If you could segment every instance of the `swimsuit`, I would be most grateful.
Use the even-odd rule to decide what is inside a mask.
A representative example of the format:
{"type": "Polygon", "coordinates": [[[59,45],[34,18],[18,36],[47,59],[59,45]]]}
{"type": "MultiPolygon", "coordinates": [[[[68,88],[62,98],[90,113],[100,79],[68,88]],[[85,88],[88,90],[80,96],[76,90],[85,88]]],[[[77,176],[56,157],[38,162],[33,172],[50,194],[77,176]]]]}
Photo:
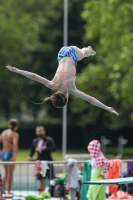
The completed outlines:
{"type": "Polygon", "coordinates": [[[14,155],[14,151],[9,151],[5,152],[7,151],[2,151],[1,156],[2,161],[9,161],[12,156],[14,155]]]}
{"type": "Polygon", "coordinates": [[[8,142],[12,145],[13,145],[13,142],[8,139],[8,133],[6,132],[4,136],[4,140],[8,142]]]}
{"type": "Polygon", "coordinates": [[[66,87],[67,92],[68,91],[68,87],[66,79],[66,74],[70,74],[74,76],[75,78],[75,75],[73,73],[69,72],[58,71],[55,73],[62,73],[62,75],[60,79],[58,84],[57,84],[56,88],[58,91],[58,88],[62,80],[64,80],[64,83],[66,87]]]}
{"type": "Polygon", "coordinates": [[[73,60],[74,60],[77,66],[78,59],[77,55],[76,48],[75,46],[71,46],[69,47],[65,46],[61,48],[58,54],[57,61],[58,59],[58,63],[61,59],[61,58],[65,57],[69,57],[73,60]]]}
{"type": "MultiPolygon", "coordinates": [[[[75,64],[77,65],[78,60],[77,55],[76,48],[75,46],[71,46],[69,47],[65,46],[61,48],[58,54],[57,61],[58,59],[58,63],[61,59],[61,58],[66,57],[70,57],[73,61],[74,59],[75,64]]],[[[76,76],[72,73],[67,71],[68,72],[60,71],[55,72],[58,73],[62,73],[61,79],[60,79],[58,84],[57,84],[56,88],[58,91],[58,88],[62,80],[64,80],[64,83],[66,87],[67,92],[68,91],[68,87],[66,79],[66,74],[70,74],[75,77],[76,76]]]]}
{"type": "MultiPolygon", "coordinates": [[[[14,155],[14,151],[2,151],[1,156],[2,161],[9,161],[12,156],[14,155]]],[[[14,145],[13,142],[8,139],[8,133],[5,133],[3,140],[4,140],[11,144],[12,145],[14,145]]]]}

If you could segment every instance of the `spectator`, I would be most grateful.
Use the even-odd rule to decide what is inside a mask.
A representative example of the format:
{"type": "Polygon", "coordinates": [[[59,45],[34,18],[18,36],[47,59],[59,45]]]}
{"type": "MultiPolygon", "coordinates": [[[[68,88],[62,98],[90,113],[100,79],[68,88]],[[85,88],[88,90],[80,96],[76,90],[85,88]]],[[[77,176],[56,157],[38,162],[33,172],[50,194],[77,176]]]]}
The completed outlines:
{"type": "MultiPolygon", "coordinates": [[[[3,131],[0,136],[0,141],[2,144],[2,149],[1,158],[3,162],[6,161],[16,161],[16,158],[18,150],[18,143],[19,137],[17,132],[16,132],[18,129],[18,121],[15,119],[10,119],[9,124],[9,128],[3,131]]],[[[15,167],[15,165],[5,164],[4,163],[5,175],[3,179],[3,193],[5,193],[5,185],[7,182],[7,187],[9,195],[10,193],[12,184],[13,176],[13,171],[15,167]]]]}
{"type": "MultiPolygon", "coordinates": [[[[38,154],[38,156],[36,160],[41,160],[52,161],[51,151],[56,151],[56,148],[54,140],[50,137],[46,136],[46,131],[44,126],[40,125],[36,127],[36,132],[37,138],[35,138],[32,142],[30,153],[27,159],[29,161],[31,161],[33,156],[35,152],[35,150],[38,154]]],[[[51,181],[51,179],[55,178],[54,169],[53,165],[49,165],[50,170],[47,170],[46,177],[48,177],[51,181]],[[50,172],[51,169],[51,174],[50,172]]],[[[45,183],[44,179],[40,173],[37,180],[40,180],[40,185],[44,191],[45,187],[45,183]]]]}

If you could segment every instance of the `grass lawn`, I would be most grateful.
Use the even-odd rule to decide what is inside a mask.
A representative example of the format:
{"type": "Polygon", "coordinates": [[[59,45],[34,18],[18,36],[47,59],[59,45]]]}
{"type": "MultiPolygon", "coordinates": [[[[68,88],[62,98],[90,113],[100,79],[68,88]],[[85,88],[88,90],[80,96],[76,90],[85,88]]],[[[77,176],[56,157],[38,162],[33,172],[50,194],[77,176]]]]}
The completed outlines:
{"type": "MultiPolygon", "coordinates": [[[[29,150],[25,149],[27,150],[24,150],[20,149],[17,156],[17,161],[26,161],[26,159],[29,153],[29,150]]],[[[128,158],[132,159],[133,157],[133,148],[124,148],[124,157],[122,158],[128,159],[128,158]]],[[[116,157],[118,153],[118,149],[114,147],[108,147],[106,150],[107,155],[112,155],[112,157],[116,157]]],[[[87,154],[87,151],[83,149],[79,150],[81,149],[71,149],[67,151],[67,154],[87,154]]],[[[53,159],[57,161],[63,160],[62,159],[62,151],[60,150],[57,151],[52,153],[53,159]]],[[[33,157],[36,158],[36,155],[33,157]]]]}
{"type": "MultiPolygon", "coordinates": [[[[17,156],[17,161],[26,161],[27,157],[29,153],[29,150],[25,149],[25,150],[20,149],[17,156]]],[[[52,153],[52,156],[54,160],[58,161],[62,160],[62,151],[60,150],[57,151],[52,153]]],[[[76,150],[78,149],[74,150],[69,150],[68,149],[67,154],[83,154],[88,152],[81,150],[76,150]]],[[[36,155],[33,157],[36,158],[36,155]]]]}

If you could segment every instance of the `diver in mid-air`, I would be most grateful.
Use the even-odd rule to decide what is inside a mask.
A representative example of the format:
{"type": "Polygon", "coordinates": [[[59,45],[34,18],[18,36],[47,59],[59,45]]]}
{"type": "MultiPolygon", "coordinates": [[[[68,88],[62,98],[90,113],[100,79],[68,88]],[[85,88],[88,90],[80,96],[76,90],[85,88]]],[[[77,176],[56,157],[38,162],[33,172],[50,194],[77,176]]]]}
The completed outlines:
{"type": "Polygon", "coordinates": [[[50,81],[45,78],[38,75],[37,74],[22,70],[20,70],[14,67],[8,66],[6,66],[7,69],[11,71],[22,75],[32,80],[39,82],[52,90],[58,90],[58,91],[49,97],[45,98],[41,103],[35,103],[38,104],[42,104],[49,100],[51,100],[54,106],[58,108],[62,108],[63,107],[67,104],[69,96],[68,93],[73,94],[73,95],[82,99],[98,107],[106,110],[118,116],[119,114],[111,107],[109,107],[105,105],[93,97],[92,97],[77,89],[75,84],[76,76],[76,72],[77,62],[81,60],[86,57],[93,56],[97,53],[92,49],[92,47],[91,46],[85,47],[81,49],[75,46],[65,46],[60,49],[60,50],[57,57],[59,64],[56,72],[54,77],[52,81],[50,81]]]}

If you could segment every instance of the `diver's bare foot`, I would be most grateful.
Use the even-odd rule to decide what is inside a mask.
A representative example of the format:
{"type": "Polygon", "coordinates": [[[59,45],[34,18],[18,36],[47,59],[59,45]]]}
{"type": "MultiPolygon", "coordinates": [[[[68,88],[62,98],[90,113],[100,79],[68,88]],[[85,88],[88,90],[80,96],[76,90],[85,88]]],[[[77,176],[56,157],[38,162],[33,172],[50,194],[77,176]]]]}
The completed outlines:
{"type": "Polygon", "coordinates": [[[88,52],[88,56],[94,56],[96,53],[92,48],[91,46],[88,46],[89,51],[88,52]]]}

